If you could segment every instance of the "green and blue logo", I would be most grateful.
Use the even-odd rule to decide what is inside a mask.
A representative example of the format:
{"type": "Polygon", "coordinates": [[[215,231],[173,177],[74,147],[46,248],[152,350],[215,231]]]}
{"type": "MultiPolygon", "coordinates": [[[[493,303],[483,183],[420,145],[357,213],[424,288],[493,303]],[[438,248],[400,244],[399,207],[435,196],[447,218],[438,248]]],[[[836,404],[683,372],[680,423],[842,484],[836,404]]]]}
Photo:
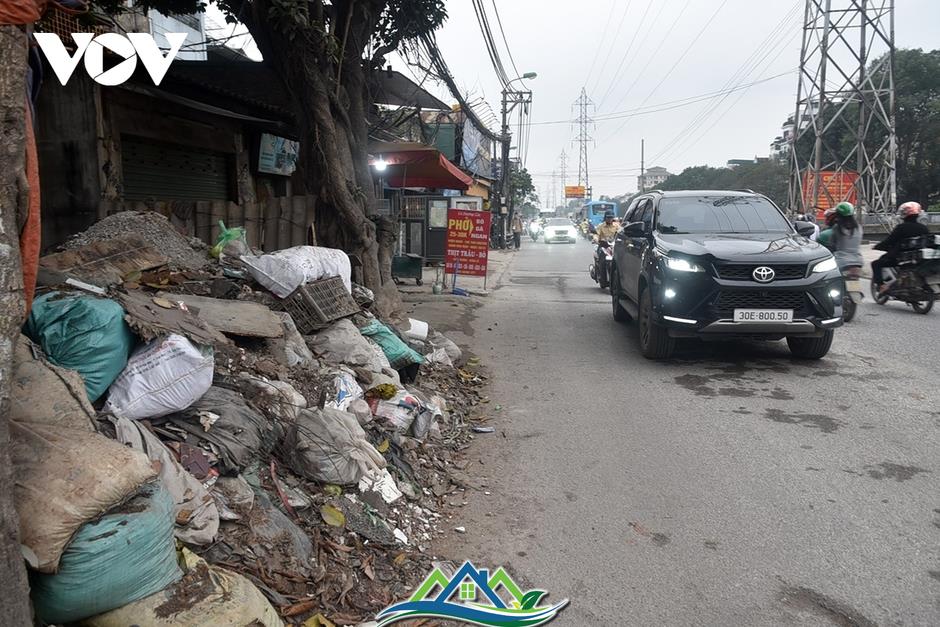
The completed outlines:
{"type": "Polygon", "coordinates": [[[379,627],[383,627],[398,621],[419,618],[434,618],[454,620],[486,627],[532,627],[550,622],[568,603],[567,599],[553,605],[537,606],[547,591],[533,590],[524,593],[503,568],[499,568],[490,576],[488,569],[478,569],[468,560],[449,579],[439,568],[435,568],[418,588],[409,600],[394,604],[381,611],[376,617],[379,627]],[[502,588],[513,600],[507,605],[497,593],[502,588]],[[456,595],[458,600],[451,600],[456,595]]]}

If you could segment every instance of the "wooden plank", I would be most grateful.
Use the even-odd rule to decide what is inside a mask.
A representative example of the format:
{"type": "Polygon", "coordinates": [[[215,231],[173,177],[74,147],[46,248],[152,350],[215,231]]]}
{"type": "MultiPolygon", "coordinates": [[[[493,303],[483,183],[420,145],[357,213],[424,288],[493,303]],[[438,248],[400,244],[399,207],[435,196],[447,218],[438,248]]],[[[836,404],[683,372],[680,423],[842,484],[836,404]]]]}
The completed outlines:
{"type": "Polygon", "coordinates": [[[227,227],[231,226],[226,222],[228,206],[226,201],[215,200],[210,202],[211,210],[210,238],[207,243],[214,245],[218,240],[221,230],[219,222],[224,221],[227,227]]]}
{"type": "Polygon", "coordinates": [[[168,258],[136,234],[125,237],[98,241],[83,247],[40,258],[40,266],[48,270],[54,270],[102,287],[122,282],[125,276],[134,271],[141,271],[161,266],[168,262],[168,258]]]}
{"type": "Polygon", "coordinates": [[[264,201],[263,207],[264,225],[263,243],[264,241],[263,250],[266,252],[271,252],[278,249],[278,227],[280,215],[280,210],[277,199],[269,198],[264,201]]]}
{"type": "Polygon", "coordinates": [[[253,248],[262,248],[262,243],[260,240],[261,231],[260,216],[258,205],[255,201],[244,203],[244,219],[246,231],[246,236],[249,246],[253,248]]]}
{"type": "Polygon", "coordinates": [[[294,196],[289,199],[291,204],[291,229],[290,246],[297,246],[306,244],[306,238],[305,229],[307,221],[307,205],[305,196],[294,196]]]}
{"type": "Polygon", "coordinates": [[[193,295],[161,292],[157,295],[172,301],[182,301],[190,308],[195,308],[198,317],[214,328],[226,334],[255,337],[270,338],[281,337],[283,333],[283,326],[278,316],[267,307],[259,303],[248,301],[218,299],[193,295]]]}

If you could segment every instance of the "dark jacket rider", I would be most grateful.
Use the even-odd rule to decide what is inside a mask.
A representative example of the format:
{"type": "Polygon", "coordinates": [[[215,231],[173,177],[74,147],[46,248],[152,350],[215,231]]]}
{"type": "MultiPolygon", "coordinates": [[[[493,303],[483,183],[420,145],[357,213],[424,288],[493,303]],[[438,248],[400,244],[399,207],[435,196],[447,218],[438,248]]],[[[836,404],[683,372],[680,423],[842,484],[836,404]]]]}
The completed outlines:
{"type": "Polygon", "coordinates": [[[883,287],[884,277],[881,269],[895,266],[903,241],[909,238],[929,234],[929,228],[917,220],[921,214],[921,205],[916,202],[906,202],[900,206],[898,212],[902,219],[901,223],[894,228],[887,238],[873,248],[887,253],[871,263],[874,281],[879,287],[883,287]]]}

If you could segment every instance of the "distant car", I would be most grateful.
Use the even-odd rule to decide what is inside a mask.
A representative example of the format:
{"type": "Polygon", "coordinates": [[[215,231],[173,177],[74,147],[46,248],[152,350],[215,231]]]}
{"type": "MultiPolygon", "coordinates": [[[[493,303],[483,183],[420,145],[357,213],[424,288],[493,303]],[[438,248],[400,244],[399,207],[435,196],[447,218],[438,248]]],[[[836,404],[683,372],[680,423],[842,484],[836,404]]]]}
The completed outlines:
{"type": "Polygon", "coordinates": [[[791,223],[767,197],[747,191],[655,191],[636,198],[626,213],[624,225],[615,240],[610,282],[614,318],[619,321],[638,319],[641,352],[648,358],[663,359],[671,355],[677,337],[786,340],[794,357],[817,360],[829,352],[835,327],[842,325],[843,280],[834,257],[822,245],[805,238],[813,232],[810,223],[791,223]]]}
{"type": "Polygon", "coordinates": [[[543,233],[545,243],[559,242],[562,241],[572,243],[576,242],[577,238],[577,230],[570,220],[563,218],[549,218],[546,222],[543,233]]]}

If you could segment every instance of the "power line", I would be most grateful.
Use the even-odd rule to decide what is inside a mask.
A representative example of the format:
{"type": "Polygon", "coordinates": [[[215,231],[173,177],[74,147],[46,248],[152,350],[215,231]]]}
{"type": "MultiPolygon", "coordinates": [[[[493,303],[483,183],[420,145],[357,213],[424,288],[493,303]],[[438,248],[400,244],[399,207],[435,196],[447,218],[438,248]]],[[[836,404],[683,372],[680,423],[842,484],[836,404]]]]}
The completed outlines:
{"type": "MultiPolygon", "coordinates": [[[[725,83],[721,88],[737,87],[741,86],[743,82],[757,67],[761,62],[774,49],[767,49],[767,45],[778,33],[782,28],[794,18],[799,1],[796,2],[772,28],[771,30],[725,83]]],[[[695,116],[689,121],[687,125],[674,136],[650,161],[655,161],[661,159],[673,148],[687,139],[691,131],[699,126],[708,119],[721,103],[728,97],[726,93],[716,103],[707,105],[695,116]]]]}
{"type": "MultiPolygon", "coordinates": [[[[645,104],[652,95],[665,81],[704,33],[726,4],[728,0],[724,0],[717,8],[676,60],[670,68],[661,78],[659,82],[648,95],[641,104],[645,104]]],[[[630,91],[649,64],[649,60],[646,65],[628,89],[616,106],[618,106],[630,91]]],[[[607,136],[607,138],[614,136],[621,131],[628,121],[624,121],[614,132],[607,136]]],[[[676,20],[676,23],[688,6],[688,2],[682,9],[676,20]]],[[[649,58],[652,60],[653,56],[649,58]]]]}
{"type": "MultiPolygon", "coordinates": [[[[785,72],[765,77],[727,89],[701,94],[671,101],[667,101],[653,105],[593,116],[593,122],[606,122],[667,111],[704,101],[770,81],[793,74],[798,70],[794,69],[785,72]]],[[[529,123],[534,126],[543,125],[572,124],[577,123],[577,119],[570,119],[543,121],[534,121],[529,123]]]]}
{"type": "MultiPolygon", "coordinates": [[[[601,99],[601,107],[619,78],[621,70],[623,69],[624,64],[627,60],[638,35],[654,2],[649,1],[628,45],[627,46],[616,70],[608,85],[608,87],[601,99]]],[[[666,3],[662,3],[662,7],[666,3]]]]}
{"type": "MultiPolygon", "coordinates": [[[[583,86],[587,87],[594,69],[598,56],[606,38],[607,31],[610,25],[614,10],[616,6],[616,0],[612,0],[610,9],[603,33],[597,47],[588,73],[583,82],[583,86]]],[[[607,51],[603,62],[597,76],[595,83],[600,79],[606,66],[613,48],[613,44],[620,29],[631,4],[631,0],[627,0],[624,10],[622,14],[616,30],[614,30],[612,45],[607,46],[607,51]]]]}
{"type": "Polygon", "coordinates": [[[512,66],[516,76],[521,75],[516,65],[504,31],[501,19],[495,0],[492,0],[493,9],[496,16],[501,36],[510,60],[512,66]]]}

